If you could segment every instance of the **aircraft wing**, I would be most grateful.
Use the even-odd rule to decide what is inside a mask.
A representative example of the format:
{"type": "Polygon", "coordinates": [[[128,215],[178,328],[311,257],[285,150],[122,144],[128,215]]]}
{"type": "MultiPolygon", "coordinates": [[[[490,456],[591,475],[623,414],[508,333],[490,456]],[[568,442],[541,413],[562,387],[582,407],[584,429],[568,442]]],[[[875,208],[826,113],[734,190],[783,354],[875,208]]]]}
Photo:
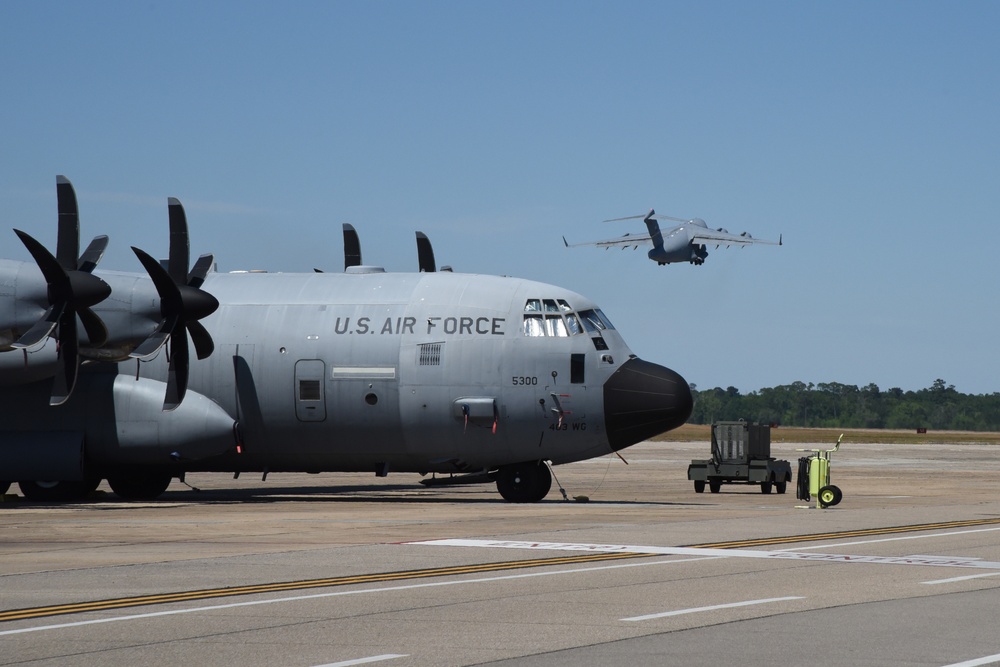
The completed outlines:
{"type": "Polygon", "coordinates": [[[625,248],[630,247],[635,247],[652,243],[650,234],[627,234],[616,238],[591,242],[585,242],[569,244],[564,235],[563,240],[566,247],[592,246],[608,248],[615,247],[625,248]]]}
{"type": "Polygon", "coordinates": [[[692,243],[708,245],[713,244],[719,246],[724,245],[728,246],[732,245],[745,246],[756,244],[783,245],[781,239],[778,242],[754,238],[748,233],[737,234],[709,229],[699,229],[693,228],[691,234],[692,243]]]}

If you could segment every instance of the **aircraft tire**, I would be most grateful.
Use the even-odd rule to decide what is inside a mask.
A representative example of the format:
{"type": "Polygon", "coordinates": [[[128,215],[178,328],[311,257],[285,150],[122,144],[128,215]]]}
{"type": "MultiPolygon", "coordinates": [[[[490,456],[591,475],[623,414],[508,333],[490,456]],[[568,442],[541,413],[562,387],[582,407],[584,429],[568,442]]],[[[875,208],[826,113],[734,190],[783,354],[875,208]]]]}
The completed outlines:
{"type": "Polygon", "coordinates": [[[509,502],[522,503],[540,502],[550,491],[552,479],[551,473],[547,465],[540,461],[534,461],[500,467],[497,473],[496,480],[497,488],[502,497],[509,502]]]}
{"type": "Polygon", "coordinates": [[[17,483],[25,498],[32,501],[53,502],[60,502],[81,500],[94,491],[100,483],[100,478],[77,481],[42,481],[22,480],[17,483]]]}
{"type": "Polygon", "coordinates": [[[135,473],[124,476],[109,477],[108,482],[113,492],[123,500],[147,501],[157,499],[167,488],[173,479],[172,475],[165,473],[135,473]]]}

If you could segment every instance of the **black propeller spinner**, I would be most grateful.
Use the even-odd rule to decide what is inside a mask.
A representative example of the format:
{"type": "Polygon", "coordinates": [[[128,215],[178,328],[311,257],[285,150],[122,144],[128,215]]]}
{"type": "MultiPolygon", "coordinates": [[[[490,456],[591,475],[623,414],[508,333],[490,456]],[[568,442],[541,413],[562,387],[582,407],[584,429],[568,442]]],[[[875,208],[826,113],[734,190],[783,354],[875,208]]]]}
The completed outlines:
{"type": "Polygon", "coordinates": [[[111,295],[111,288],[97,276],[92,275],[108,244],[108,236],[96,236],[79,258],[79,218],[76,196],[71,181],[60,175],[57,180],[58,222],[57,252],[55,257],[39,242],[23,231],[14,230],[38,265],[47,283],[47,295],[49,306],[42,318],[12,345],[16,348],[29,348],[39,343],[57,329],[56,338],[58,349],[59,367],[55,374],[50,404],[57,405],[64,403],[72,393],[77,378],[79,363],[79,343],[77,329],[77,316],[83,324],[91,347],[99,347],[108,340],[108,329],[91,308],[111,295]]]}
{"type": "Polygon", "coordinates": [[[170,234],[169,256],[166,269],[155,259],[137,247],[132,248],[149,275],[159,295],[162,319],[154,332],[129,355],[136,358],[146,357],[156,353],[169,338],[170,342],[167,390],[163,410],[168,411],[176,409],[182,402],[187,389],[189,373],[189,355],[188,336],[193,342],[198,359],[206,359],[214,350],[214,344],[209,332],[197,321],[213,313],[219,306],[217,299],[200,288],[215,259],[211,254],[201,255],[189,273],[189,240],[185,212],[177,198],[168,198],[170,234]]]}

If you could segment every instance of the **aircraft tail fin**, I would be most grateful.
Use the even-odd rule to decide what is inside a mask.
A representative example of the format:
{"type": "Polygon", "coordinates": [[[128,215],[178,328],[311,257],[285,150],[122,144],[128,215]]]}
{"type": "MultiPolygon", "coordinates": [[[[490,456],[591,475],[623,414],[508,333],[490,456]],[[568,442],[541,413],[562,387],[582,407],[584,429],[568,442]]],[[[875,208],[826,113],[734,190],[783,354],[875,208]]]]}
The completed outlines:
{"type": "Polygon", "coordinates": [[[650,209],[649,213],[643,218],[648,230],[654,249],[662,250],[664,242],[658,223],[656,219],[654,210],[650,209]]]}

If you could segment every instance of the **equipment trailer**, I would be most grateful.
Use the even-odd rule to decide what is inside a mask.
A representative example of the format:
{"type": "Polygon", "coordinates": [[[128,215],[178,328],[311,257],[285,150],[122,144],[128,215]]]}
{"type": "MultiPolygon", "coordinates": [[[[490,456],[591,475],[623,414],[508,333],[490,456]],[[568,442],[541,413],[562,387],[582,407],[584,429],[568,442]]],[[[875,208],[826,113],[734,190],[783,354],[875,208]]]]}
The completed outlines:
{"type": "Polygon", "coordinates": [[[792,480],[791,464],[787,461],[774,459],[770,455],[770,426],[737,421],[733,422],[717,422],[712,425],[712,458],[708,460],[693,460],[688,468],[688,479],[694,481],[694,488],[697,493],[702,493],[707,483],[712,493],[718,493],[723,483],[759,484],[763,494],[771,493],[772,488],[780,494],[786,493],[786,484],[792,480]]]}

